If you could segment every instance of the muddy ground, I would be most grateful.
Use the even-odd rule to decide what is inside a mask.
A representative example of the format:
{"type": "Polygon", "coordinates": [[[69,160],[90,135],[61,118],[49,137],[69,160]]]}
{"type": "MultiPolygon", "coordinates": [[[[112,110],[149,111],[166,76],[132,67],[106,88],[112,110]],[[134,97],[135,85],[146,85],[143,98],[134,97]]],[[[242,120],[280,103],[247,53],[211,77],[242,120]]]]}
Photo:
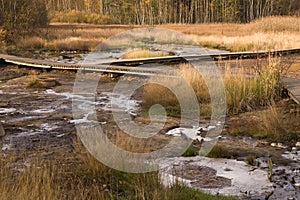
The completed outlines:
{"type": "MultiPolygon", "coordinates": [[[[30,166],[31,160],[38,159],[58,159],[62,163],[76,165],[76,146],[81,144],[77,137],[74,119],[72,112],[72,94],[76,73],[67,71],[48,71],[33,70],[5,64],[0,64],[0,120],[3,128],[0,132],[0,138],[1,156],[6,156],[18,154],[24,155],[17,163],[19,168],[30,166]],[[31,84],[38,80],[42,85],[31,84]]],[[[260,110],[228,117],[219,144],[233,153],[233,159],[246,160],[251,155],[261,163],[258,167],[268,171],[267,161],[270,156],[275,164],[274,173],[274,182],[275,192],[271,195],[271,199],[290,198],[298,199],[300,195],[300,159],[295,148],[296,142],[277,141],[275,144],[250,132],[251,127],[255,130],[254,126],[263,122],[260,117],[266,112],[264,108],[260,110]]],[[[169,137],[163,134],[159,134],[147,141],[130,139],[130,146],[125,141],[129,138],[118,130],[117,126],[112,119],[110,107],[108,106],[109,98],[115,95],[112,90],[118,79],[112,79],[107,76],[102,76],[97,91],[102,101],[97,108],[97,119],[102,125],[105,132],[114,143],[128,150],[139,152],[141,146],[149,145],[143,151],[151,151],[161,148],[169,141],[169,137]]],[[[300,130],[300,107],[289,100],[285,99],[279,102],[278,106],[284,114],[283,119],[290,123],[283,123],[282,128],[289,130],[300,130]]],[[[136,123],[145,124],[149,121],[148,117],[139,113],[128,105],[128,112],[133,111],[132,116],[136,123]]],[[[169,117],[165,128],[179,125],[179,119],[169,117]]],[[[97,78],[98,74],[88,74],[87,76],[92,79],[97,78]]],[[[127,81],[135,81],[136,77],[129,77],[127,81]]],[[[138,101],[133,101],[133,107],[138,105],[138,101]]],[[[126,105],[124,100],[119,103],[126,105]]],[[[140,98],[140,93],[135,96],[140,98]]]]}

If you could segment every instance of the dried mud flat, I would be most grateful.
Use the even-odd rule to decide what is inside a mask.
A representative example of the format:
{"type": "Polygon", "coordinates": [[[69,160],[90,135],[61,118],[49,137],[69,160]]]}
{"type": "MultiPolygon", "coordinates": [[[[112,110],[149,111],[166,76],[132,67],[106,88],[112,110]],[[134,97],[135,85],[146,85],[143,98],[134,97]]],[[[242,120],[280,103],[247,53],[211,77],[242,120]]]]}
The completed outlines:
{"type": "MultiPolygon", "coordinates": [[[[1,157],[18,154],[23,156],[15,163],[19,169],[29,167],[34,159],[49,160],[60,160],[60,164],[67,165],[77,165],[76,148],[81,145],[76,133],[75,123],[72,112],[72,94],[76,73],[64,71],[53,71],[49,72],[35,71],[2,64],[0,68],[0,112],[1,128],[0,133],[1,157]],[[27,85],[36,79],[44,81],[48,80],[60,83],[46,88],[31,88],[27,85]]],[[[243,160],[250,155],[255,155],[262,165],[245,169],[251,171],[260,170],[268,174],[267,156],[272,155],[275,165],[272,185],[272,189],[268,188],[268,193],[260,193],[254,198],[265,199],[300,198],[300,164],[299,152],[291,152],[291,147],[284,148],[274,147],[259,140],[248,137],[237,137],[230,134],[232,126],[236,126],[236,118],[240,119],[240,126],[245,126],[242,119],[251,117],[255,119],[257,114],[249,113],[229,118],[221,139],[219,143],[233,151],[239,152],[235,159],[243,160]]],[[[111,140],[122,147],[126,148],[127,144],[122,142],[128,137],[122,134],[116,135],[117,126],[112,119],[110,107],[108,104],[111,98],[117,98],[120,105],[126,105],[120,109],[125,109],[132,114],[132,118],[139,124],[147,124],[150,119],[141,115],[136,115],[134,108],[138,104],[133,98],[131,103],[128,103],[128,98],[121,97],[120,94],[114,94],[112,90],[117,80],[103,76],[96,91],[102,99],[97,108],[97,119],[101,124],[111,140]]],[[[168,164],[173,170],[170,174],[175,177],[191,179],[191,176],[200,178],[190,184],[193,187],[205,190],[216,187],[218,191],[223,190],[228,192],[233,180],[221,174],[218,170],[204,164],[198,165],[196,158],[190,159],[176,158],[174,162],[182,162],[188,164],[183,167],[172,167],[172,161],[168,164]]],[[[151,151],[164,146],[171,136],[160,134],[145,143],[151,144],[145,151],[151,151]]],[[[167,127],[178,125],[179,120],[175,118],[168,118],[167,127]]],[[[255,197],[243,190],[240,195],[250,198],[255,197]]],[[[131,147],[140,144],[141,140],[132,141],[131,147]]],[[[89,79],[97,78],[97,74],[88,74],[89,79]]],[[[82,120],[89,120],[89,116],[82,116],[82,120]]],[[[298,110],[297,106],[293,105],[291,109],[298,110]]],[[[135,147],[127,150],[138,151],[135,147]]],[[[218,167],[224,164],[215,162],[218,167]]],[[[133,77],[127,81],[136,81],[133,77]]],[[[238,172],[231,169],[233,174],[238,172]]],[[[300,117],[296,114],[296,119],[300,117]]],[[[220,193],[215,191],[211,193],[220,193]]]]}

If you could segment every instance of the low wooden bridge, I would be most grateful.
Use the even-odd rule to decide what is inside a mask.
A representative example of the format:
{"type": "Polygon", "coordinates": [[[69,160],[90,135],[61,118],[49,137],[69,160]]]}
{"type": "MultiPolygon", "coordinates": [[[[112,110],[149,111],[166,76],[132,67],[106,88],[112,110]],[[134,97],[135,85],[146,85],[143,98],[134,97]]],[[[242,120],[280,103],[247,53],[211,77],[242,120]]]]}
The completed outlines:
{"type": "MultiPolygon", "coordinates": [[[[81,70],[87,72],[93,72],[117,74],[125,74],[134,75],[151,76],[155,75],[160,76],[177,76],[173,74],[162,65],[156,65],[159,64],[173,64],[191,61],[214,60],[212,61],[238,59],[254,59],[272,56],[281,56],[295,54],[300,54],[300,48],[296,49],[292,49],[271,51],[245,52],[224,53],[206,54],[198,55],[176,56],[157,57],[153,58],[131,59],[118,60],[110,63],[97,62],[77,64],[71,64],[27,58],[23,58],[15,56],[3,54],[0,54],[0,61],[26,67],[53,70],[73,70],[77,71],[81,70]]],[[[300,102],[300,79],[282,78],[291,97],[299,104],[300,102]]]]}

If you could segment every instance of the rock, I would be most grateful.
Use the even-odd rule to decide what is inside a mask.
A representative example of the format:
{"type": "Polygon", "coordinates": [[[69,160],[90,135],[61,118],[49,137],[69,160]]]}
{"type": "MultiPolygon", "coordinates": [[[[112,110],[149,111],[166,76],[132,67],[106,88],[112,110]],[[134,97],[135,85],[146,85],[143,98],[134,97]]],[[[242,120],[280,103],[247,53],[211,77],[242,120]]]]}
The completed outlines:
{"type": "Polygon", "coordinates": [[[45,86],[43,87],[49,88],[54,87],[60,85],[58,81],[54,79],[50,78],[46,78],[48,79],[41,80],[41,83],[45,86]]]}
{"type": "Polygon", "coordinates": [[[272,148],[273,147],[277,147],[280,148],[285,149],[288,147],[286,146],[285,146],[281,143],[271,143],[272,148]]]}
{"type": "Polygon", "coordinates": [[[295,184],[300,184],[300,177],[293,177],[293,180],[295,184]]]}
{"type": "Polygon", "coordinates": [[[180,128],[176,128],[171,130],[170,130],[165,134],[167,135],[176,137],[180,137],[182,134],[182,130],[180,128]]]}
{"type": "Polygon", "coordinates": [[[300,142],[297,142],[296,145],[296,147],[300,147],[300,142]]]}
{"type": "Polygon", "coordinates": [[[281,143],[279,143],[278,142],[277,147],[285,149],[288,148],[281,143]]]}

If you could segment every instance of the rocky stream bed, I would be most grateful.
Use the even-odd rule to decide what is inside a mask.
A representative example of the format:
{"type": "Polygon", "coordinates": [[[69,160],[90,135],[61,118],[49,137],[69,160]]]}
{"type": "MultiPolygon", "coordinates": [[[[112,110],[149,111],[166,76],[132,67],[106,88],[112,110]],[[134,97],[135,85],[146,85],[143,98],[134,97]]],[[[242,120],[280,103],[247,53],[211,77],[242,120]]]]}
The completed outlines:
{"type": "MultiPolygon", "coordinates": [[[[167,187],[178,180],[191,187],[196,188],[215,194],[232,195],[247,199],[300,199],[300,147],[299,143],[289,147],[277,143],[272,144],[248,137],[237,137],[224,133],[216,138],[208,138],[197,133],[202,126],[202,130],[217,128],[218,124],[211,126],[205,120],[191,131],[185,128],[169,128],[169,132],[162,137],[179,137],[183,135],[190,137],[186,132],[192,131],[192,138],[196,144],[217,139],[219,144],[239,153],[234,159],[216,159],[197,156],[193,157],[179,157],[169,158],[161,162],[161,169],[162,181],[167,187]],[[252,166],[245,162],[247,156],[255,155],[255,161],[260,164],[252,166]],[[271,156],[273,161],[272,178],[268,179],[270,172],[270,167],[268,160],[271,156]]],[[[43,72],[39,71],[34,74],[29,70],[3,64],[0,67],[1,80],[0,85],[0,146],[0,155],[8,155],[12,152],[27,152],[25,157],[19,164],[19,168],[30,167],[30,159],[41,157],[47,158],[56,156],[58,150],[72,157],[74,146],[74,139],[76,135],[75,123],[82,123],[89,122],[89,116],[84,116],[78,121],[74,120],[72,113],[72,102],[74,98],[81,99],[85,97],[75,96],[72,93],[74,81],[76,74],[72,72],[43,72]],[[60,84],[50,88],[27,88],[28,84],[34,77],[42,80],[49,79],[56,81],[60,84]]],[[[98,97],[96,101],[98,122],[106,129],[115,126],[110,116],[111,108],[111,101],[117,103],[121,112],[127,112],[137,119],[143,117],[138,115],[139,102],[121,94],[115,94],[112,90],[116,80],[107,77],[102,79],[97,90],[98,97]]],[[[172,119],[174,124],[170,123],[169,127],[175,126],[176,119],[172,119]]],[[[128,81],[135,81],[134,77],[127,77],[128,81]]],[[[89,77],[95,77],[95,74],[90,74],[89,77]]]]}

